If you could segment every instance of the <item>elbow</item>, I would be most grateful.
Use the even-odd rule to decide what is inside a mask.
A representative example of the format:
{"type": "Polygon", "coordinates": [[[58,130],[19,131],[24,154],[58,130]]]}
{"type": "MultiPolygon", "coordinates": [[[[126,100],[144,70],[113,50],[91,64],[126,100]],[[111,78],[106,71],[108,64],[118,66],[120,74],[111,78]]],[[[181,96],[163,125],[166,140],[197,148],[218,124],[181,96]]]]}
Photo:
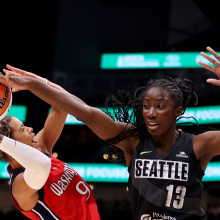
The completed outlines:
{"type": "Polygon", "coordinates": [[[46,175],[48,172],[48,175],[51,169],[51,159],[45,155],[43,156],[45,156],[42,160],[38,162],[39,163],[35,165],[38,165],[34,168],[36,169],[31,170],[32,172],[40,174],[40,173],[44,173],[46,175]]]}
{"type": "Polygon", "coordinates": [[[25,171],[23,176],[24,178],[24,180],[29,187],[33,189],[38,190],[42,188],[46,182],[49,176],[51,168],[51,159],[47,157],[47,159],[44,159],[42,163],[42,160],[38,167],[38,169],[34,172],[28,169],[29,168],[25,169],[25,171]]]}

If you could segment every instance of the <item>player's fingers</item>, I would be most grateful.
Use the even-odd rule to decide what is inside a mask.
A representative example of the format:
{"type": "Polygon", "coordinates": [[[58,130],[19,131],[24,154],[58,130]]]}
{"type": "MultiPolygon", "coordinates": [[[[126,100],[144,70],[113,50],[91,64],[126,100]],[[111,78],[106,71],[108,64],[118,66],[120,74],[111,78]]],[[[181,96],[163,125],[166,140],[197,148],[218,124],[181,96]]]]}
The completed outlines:
{"type": "Polygon", "coordinates": [[[208,79],[206,80],[209,84],[210,83],[214,85],[220,86],[220,80],[212,79],[208,79]]]}
{"type": "Polygon", "coordinates": [[[9,75],[16,76],[21,76],[21,75],[15,72],[7,70],[8,69],[3,69],[4,74],[5,73],[9,72],[11,74],[9,75]]]}
{"type": "Polygon", "coordinates": [[[218,66],[219,64],[219,62],[215,59],[206,54],[207,53],[201,52],[200,54],[205,58],[215,65],[218,66]]]}
{"type": "Polygon", "coordinates": [[[207,47],[206,49],[213,55],[214,55],[216,59],[220,61],[220,55],[215,52],[211,47],[207,47]]]}
{"type": "Polygon", "coordinates": [[[198,64],[207,69],[215,73],[216,71],[215,67],[204,63],[200,61],[198,61],[198,64]]]}
{"type": "Polygon", "coordinates": [[[10,70],[3,69],[4,74],[5,73],[9,71],[10,70]]]}
{"type": "Polygon", "coordinates": [[[23,75],[30,73],[26,71],[12,66],[8,64],[5,66],[10,70],[18,73],[22,75],[23,75]]]}
{"type": "Polygon", "coordinates": [[[12,88],[12,92],[16,92],[20,91],[20,89],[12,88]]]}
{"type": "Polygon", "coordinates": [[[4,75],[2,74],[0,74],[0,83],[7,85],[6,79],[4,75]]]}
{"type": "Polygon", "coordinates": [[[10,74],[12,76],[19,76],[21,75],[11,71],[10,74]]]}
{"type": "Polygon", "coordinates": [[[6,81],[9,82],[10,80],[10,76],[9,72],[11,71],[6,71],[8,72],[4,72],[6,73],[5,76],[6,81]]]}

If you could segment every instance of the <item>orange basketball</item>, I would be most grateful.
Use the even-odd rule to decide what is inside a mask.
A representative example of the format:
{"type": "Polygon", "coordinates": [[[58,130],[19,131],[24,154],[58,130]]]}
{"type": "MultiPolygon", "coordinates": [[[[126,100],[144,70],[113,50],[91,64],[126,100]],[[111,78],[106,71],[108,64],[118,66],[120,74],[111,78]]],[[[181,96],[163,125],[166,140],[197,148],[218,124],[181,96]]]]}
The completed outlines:
{"type": "Polygon", "coordinates": [[[0,83],[0,120],[2,120],[7,114],[10,109],[12,102],[12,92],[10,88],[5,85],[0,83]]]}

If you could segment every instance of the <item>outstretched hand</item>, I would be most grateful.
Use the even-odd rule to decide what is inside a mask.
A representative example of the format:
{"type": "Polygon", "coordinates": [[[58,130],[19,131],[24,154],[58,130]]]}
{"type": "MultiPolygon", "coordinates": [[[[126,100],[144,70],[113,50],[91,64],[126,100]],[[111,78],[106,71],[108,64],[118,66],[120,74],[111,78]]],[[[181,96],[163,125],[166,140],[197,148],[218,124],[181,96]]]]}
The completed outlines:
{"type": "MultiPolygon", "coordinates": [[[[31,77],[39,80],[43,82],[47,81],[46,80],[46,79],[35,74],[24,70],[19,69],[7,64],[7,66],[6,64],[7,69],[3,69],[3,71],[5,74],[9,74],[11,76],[22,77],[20,76],[25,77],[31,77]]],[[[22,90],[18,88],[13,88],[12,86],[12,91],[15,92],[22,90]]]]}
{"type": "Polygon", "coordinates": [[[26,86],[28,81],[28,77],[20,77],[12,76],[8,73],[11,71],[8,71],[5,75],[5,77],[1,72],[0,77],[0,83],[1,83],[13,89],[11,90],[14,92],[13,90],[18,91],[22,90],[26,90],[26,86]]]}
{"type": "Polygon", "coordinates": [[[214,66],[207,64],[204,63],[200,61],[198,63],[202,66],[208,70],[209,70],[216,74],[218,78],[219,79],[215,79],[211,78],[207,79],[208,84],[209,83],[213,83],[212,84],[220,86],[220,55],[219,55],[210,47],[205,48],[213,55],[216,59],[215,59],[203,52],[200,53],[204,58],[208,60],[213,64],[216,66],[214,66]]]}

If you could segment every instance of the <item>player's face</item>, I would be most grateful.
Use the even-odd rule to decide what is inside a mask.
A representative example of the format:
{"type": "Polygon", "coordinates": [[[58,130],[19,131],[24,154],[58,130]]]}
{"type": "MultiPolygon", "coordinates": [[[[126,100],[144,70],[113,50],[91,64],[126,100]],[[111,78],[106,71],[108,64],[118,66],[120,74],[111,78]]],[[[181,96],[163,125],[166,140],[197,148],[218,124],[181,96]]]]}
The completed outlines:
{"type": "Polygon", "coordinates": [[[176,118],[181,112],[181,107],[176,107],[176,103],[175,99],[171,97],[167,91],[161,87],[152,87],[147,90],[143,101],[143,110],[142,112],[145,123],[148,130],[151,135],[154,136],[166,135],[168,131],[169,132],[173,132],[175,130],[176,124],[176,118]]]}
{"type": "Polygon", "coordinates": [[[25,126],[24,125],[21,121],[16,118],[12,117],[10,124],[10,126],[12,129],[13,135],[12,135],[15,140],[30,146],[34,146],[35,141],[34,143],[35,134],[33,132],[33,128],[25,126]]]}

